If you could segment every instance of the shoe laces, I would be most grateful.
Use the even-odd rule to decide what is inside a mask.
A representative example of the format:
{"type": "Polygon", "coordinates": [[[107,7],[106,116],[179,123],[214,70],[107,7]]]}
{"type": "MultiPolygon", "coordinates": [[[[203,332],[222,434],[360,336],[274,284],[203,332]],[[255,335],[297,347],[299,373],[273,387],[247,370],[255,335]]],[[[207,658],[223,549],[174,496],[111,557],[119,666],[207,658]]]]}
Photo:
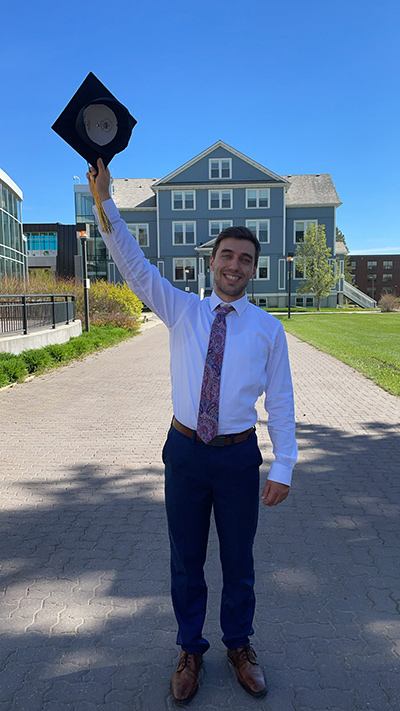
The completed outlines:
{"type": "Polygon", "coordinates": [[[183,671],[187,666],[190,670],[194,670],[196,665],[195,662],[195,655],[192,653],[185,652],[184,654],[179,661],[179,663],[177,671],[183,671]]]}
{"type": "Polygon", "coordinates": [[[257,664],[256,659],[257,655],[253,647],[249,644],[247,644],[239,651],[237,656],[236,665],[239,666],[247,661],[254,665],[257,664]]]}

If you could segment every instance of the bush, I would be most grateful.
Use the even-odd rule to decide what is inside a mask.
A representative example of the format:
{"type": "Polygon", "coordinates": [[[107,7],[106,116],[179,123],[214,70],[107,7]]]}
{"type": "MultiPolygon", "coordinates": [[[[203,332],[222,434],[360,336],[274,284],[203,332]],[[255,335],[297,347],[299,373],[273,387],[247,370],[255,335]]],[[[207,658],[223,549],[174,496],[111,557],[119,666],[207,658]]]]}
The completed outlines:
{"type": "Polygon", "coordinates": [[[12,382],[17,382],[23,380],[28,376],[28,372],[26,364],[22,357],[20,356],[7,353],[0,353],[0,386],[2,387],[12,382]]]}
{"type": "Polygon", "coordinates": [[[387,293],[387,294],[382,295],[379,301],[378,305],[382,312],[392,312],[396,311],[400,309],[400,300],[395,294],[391,294],[387,293]]]}
{"type": "Polygon", "coordinates": [[[42,349],[32,349],[24,351],[21,355],[21,357],[25,363],[29,374],[37,373],[42,372],[52,366],[53,360],[51,356],[48,351],[44,348],[42,349]]]}
{"type": "MultiPolygon", "coordinates": [[[[91,323],[101,326],[112,324],[133,331],[138,328],[142,307],[141,301],[130,289],[125,283],[113,284],[104,280],[92,281],[89,291],[89,313],[91,323]]],[[[41,272],[31,275],[28,283],[18,279],[0,278],[0,293],[7,294],[39,293],[44,294],[54,293],[63,294],[73,294],[75,298],[76,317],[84,323],[84,301],[82,284],[71,278],[53,278],[52,273],[41,272]]]]}
{"type": "Polygon", "coordinates": [[[54,363],[61,363],[67,359],[67,356],[65,352],[65,348],[63,344],[53,344],[46,346],[43,350],[49,354],[51,358],[54,363]]]}

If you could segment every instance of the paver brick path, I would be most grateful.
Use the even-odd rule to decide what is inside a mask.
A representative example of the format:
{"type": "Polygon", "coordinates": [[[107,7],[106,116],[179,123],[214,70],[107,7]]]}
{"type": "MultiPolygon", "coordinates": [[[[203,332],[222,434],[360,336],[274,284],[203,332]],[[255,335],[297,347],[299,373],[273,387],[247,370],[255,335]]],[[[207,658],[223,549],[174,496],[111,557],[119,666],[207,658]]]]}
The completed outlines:
{"type": "MultiPolygon", "coordinates": [[[[169,592],[168,545],[164,511],[161,449],[171,416],[167,331],[161,324],[132,340],[19,386],[0,391],[0,501],[2,594],[0,608],[0,711],[160,711],[173,707],[169,694],[169,680],[178,656],[169,592]]],[[[269,679],[270,693],[263,701],[252,699],[241,689],[226,662],[218,624],[220,577],[216,539],[213,529],[206,572],[210,590],[206,631],[212,646],[206,656],[200,691],[190,705],[190,709],[238,711],[397,711],[400,707],[399,523],[400,501],[400,401],[336,360],[289,336],[296,401],[300,454],[290,498],[275,509],[262,508],[256,543],[257,600],[254,644],[269,679]]],[[[271,454],[261,402],[258,432],[266,471],[271,454]]]]}

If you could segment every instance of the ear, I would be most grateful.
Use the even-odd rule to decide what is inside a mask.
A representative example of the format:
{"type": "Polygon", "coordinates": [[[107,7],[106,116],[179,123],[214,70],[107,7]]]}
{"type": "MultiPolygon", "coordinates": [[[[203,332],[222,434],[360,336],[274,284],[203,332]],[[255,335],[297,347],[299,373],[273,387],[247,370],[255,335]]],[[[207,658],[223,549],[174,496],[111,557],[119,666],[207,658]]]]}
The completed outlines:
{"type": "Polygon", "coordinates": [[[210,270],[213,271],[214,271],[214,261],[215,261],[213,256],[211,256],[210,259],[210,270]]]}
{"type": "Polygon", "coordinates": [[[254,266],[253,271],[250,278],[254,278],[256,274],[257,270],[257,266],[254,266]]]}

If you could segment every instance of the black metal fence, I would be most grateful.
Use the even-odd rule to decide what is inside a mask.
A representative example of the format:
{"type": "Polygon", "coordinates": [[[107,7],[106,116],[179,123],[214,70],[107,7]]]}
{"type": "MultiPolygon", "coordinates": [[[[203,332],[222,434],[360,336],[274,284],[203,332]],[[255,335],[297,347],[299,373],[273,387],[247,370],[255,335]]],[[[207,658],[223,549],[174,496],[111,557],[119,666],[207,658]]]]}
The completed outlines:
{"type": "Polygon", "coordinates": [[[26,335],[29,331],[44,328],[55,327],[61,324],[67,324],[75,320],[75,295],[44,294],[26,295],[0,295],[0,336],[12,333],[22,333],[26,335]]]}

